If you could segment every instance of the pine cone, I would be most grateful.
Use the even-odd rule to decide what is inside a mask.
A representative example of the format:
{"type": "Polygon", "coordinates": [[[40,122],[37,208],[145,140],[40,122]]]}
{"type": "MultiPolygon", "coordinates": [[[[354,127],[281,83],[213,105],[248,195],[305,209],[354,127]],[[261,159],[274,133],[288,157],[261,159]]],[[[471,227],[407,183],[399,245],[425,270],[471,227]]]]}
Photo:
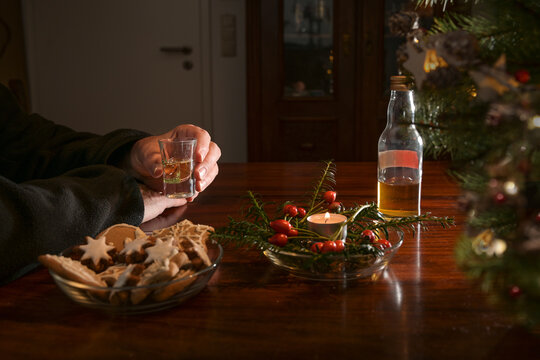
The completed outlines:
{"type": "Polygon", "coordinates": [[[417,12],[407,11],[403,11],[398,13],[393,14],[389,17],[388,24],[390,32],[394,35],[401,36],[405,36],[411,31],[418,28],[418,20],[419,18],[417,12]]]}
{"type": "Polygon", "coordinates": [[[477,60],[478,44],[476,38],[468,32],[463,30],[458,30],[436,36],[435,43],[435,49],[437,52],[448,64],[457,68],[464,67],[471,65],[477,60]]]}

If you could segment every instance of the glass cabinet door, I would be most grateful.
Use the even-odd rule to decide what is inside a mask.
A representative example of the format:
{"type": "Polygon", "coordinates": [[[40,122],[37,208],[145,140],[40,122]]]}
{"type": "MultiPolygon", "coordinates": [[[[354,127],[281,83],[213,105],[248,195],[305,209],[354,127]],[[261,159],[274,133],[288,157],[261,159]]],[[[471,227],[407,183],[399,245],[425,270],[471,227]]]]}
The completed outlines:
{"type": "Polygon", "coordinates": [[[283,0],[283,65],[284,83],[283,96],[288,97],[330,97],[334,92],[334,51],[333,28],[334,23],[333,14],[333,0],[283,0]]]}

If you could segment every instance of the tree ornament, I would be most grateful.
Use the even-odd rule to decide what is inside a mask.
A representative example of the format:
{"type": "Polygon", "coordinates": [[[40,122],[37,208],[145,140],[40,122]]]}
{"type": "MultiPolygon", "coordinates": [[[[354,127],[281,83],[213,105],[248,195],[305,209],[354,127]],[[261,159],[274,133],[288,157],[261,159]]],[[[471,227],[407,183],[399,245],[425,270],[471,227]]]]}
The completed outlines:
{"type": "Polygon", "coordinates": [[[398,36],[404,37],[411,31],[418,28],[419,24],[418,22],[419,18],[418,13],[411,11],[400,11],[402,12],[395,13],[390,16],[388,22],[388,26],[391,34],[398,36]]]}
{"type": "Polygon", "coordinates": [[[497,204],[501,204],[505,203],[507,199],[504,193],[500,192],[496,194],[495,193],[494,200],[497,204]]]}
{"type": "Polygon", "coordinates": [[[514,285],[510,287],[509,291],[509,295],[513,298],[517,298],[521,296],[522,294],[522,290],[516,285],[514,285]]]}
{"type": "Polygon", "coordinates": [[[439,34],[432,37],[432,39],[436,52],[445,60],[447,64],[453,67],[460,68],[468,67],[477,61],[478,51],[478,42],[475,36],[468,32],[463,30],[458,30],[443,34],[439,34]]]}
{"type": "Polygon", "coordinates": [[[429,86],[435,88],[443,88],[452,86],[458,83],[462,77],[462,73],[453,67],[440,67],[436,66],[435,70],[428,72],[426,78],[425,82],[426,86],[429,86]]]}
{"type": "Polygon", "coordinates": [[[506,193],[507,194],[511,196],[518,194],[519,190],[519,188],[515,181],[511,180],[509,180],[505,182],[503,186],[506,193]]]}
{"type": "Polygon", "coordinates": [[[487,102],[494,101],[509,91],[516,91],[519,84],[514,78],[506,73],[506,57],[503,53],[492,67],[485,65],[479,66],[477,70],[470,70],[469,73],[470,77],[474,80],[478,88],[478,98],[487,102]]]}
{"type": "Polygon", "coordinates": [[[530,81],[530,74],[528,70],[524,69],[519,69],[521,70],[517,70],[514,74],[515,79],[519,82],[523,84],[524,84],[530,81]]]}
{"type": "Polygon", "coordinates": [[[422,48],[418,49],[412,41],[407,41],[406,45],[406,49],[407,59],[403,64],[404,68],[411,72],[414,77],[416,86],[421,90],[423,83],[427,77],[427,73],[424,69],[424,65],[426,58],[426,51],[422,48]]]}
{"type": "Polygon", "coordinates": [[[492,229],[487,229],[475,237],[472,243],[473,251],[478,255],[486,255],[489,257],[495,256],[499,257],[503,255],[507,249],[507,245],[505,241],[501,239],[495,239],[495,235],[492,229]]]}

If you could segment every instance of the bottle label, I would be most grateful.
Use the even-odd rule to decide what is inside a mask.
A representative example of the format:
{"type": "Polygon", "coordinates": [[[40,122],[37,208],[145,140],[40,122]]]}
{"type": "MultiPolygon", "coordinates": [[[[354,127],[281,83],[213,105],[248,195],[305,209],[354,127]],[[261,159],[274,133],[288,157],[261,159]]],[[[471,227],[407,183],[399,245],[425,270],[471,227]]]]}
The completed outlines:
{"type": "Polygon", "coordinates": [[[378,160],[379,168],[381,169],[393,167],[404,167],[418,169],[419,167],[419,162],[418,155],[416,151],[408,150],[387,150],[389,151],[380,152],[378,156],[378,160]]]}

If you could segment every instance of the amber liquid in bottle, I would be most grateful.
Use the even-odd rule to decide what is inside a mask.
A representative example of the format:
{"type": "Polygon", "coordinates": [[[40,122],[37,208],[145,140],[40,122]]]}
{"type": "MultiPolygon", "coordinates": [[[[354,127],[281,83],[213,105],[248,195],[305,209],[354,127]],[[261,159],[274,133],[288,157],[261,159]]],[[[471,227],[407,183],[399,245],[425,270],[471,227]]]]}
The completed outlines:
{"type": "Polygon", "coordinates": [[[414,182],[413,179],[392,178],[384,182],[378,181],[378,202],[380,211],[386,215],[394,217],[404,217],[419,214],[420,208],[420,186],[419,182],[414,182]]]}

